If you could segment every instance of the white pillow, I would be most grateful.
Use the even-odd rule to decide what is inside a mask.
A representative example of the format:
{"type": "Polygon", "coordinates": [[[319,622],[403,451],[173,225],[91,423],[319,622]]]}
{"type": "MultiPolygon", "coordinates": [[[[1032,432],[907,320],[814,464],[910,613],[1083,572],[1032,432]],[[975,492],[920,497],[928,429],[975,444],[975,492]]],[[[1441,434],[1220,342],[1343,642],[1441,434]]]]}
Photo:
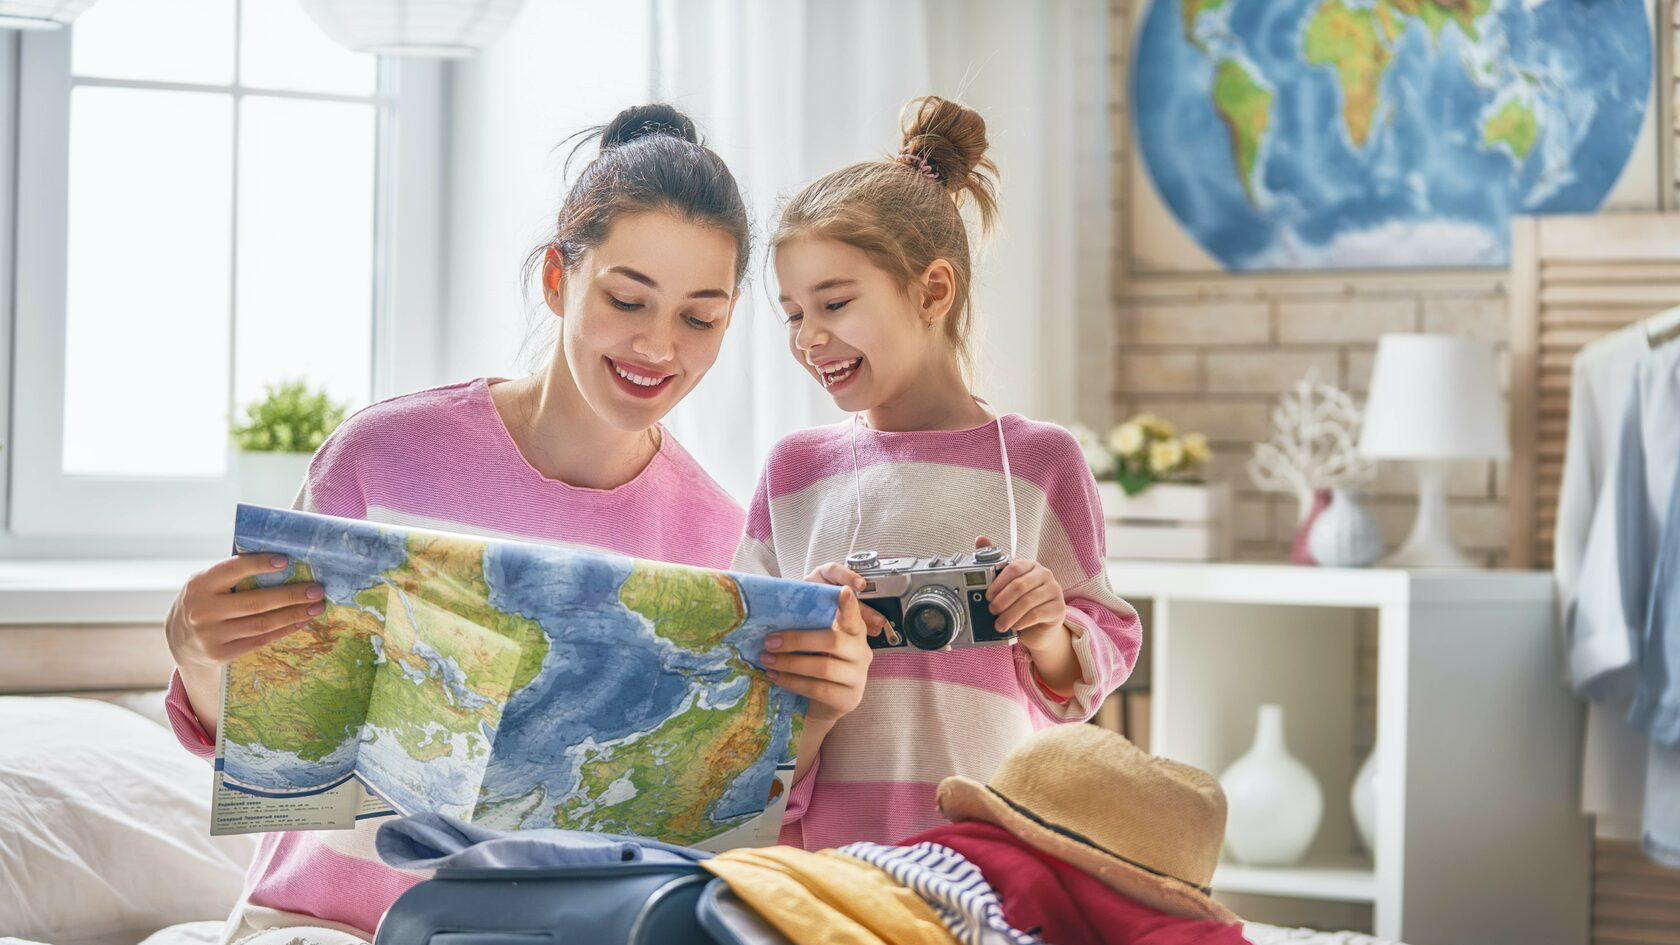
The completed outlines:
{"type": "Polygon", "coordinates": [[[181,747],[170,732],[132,711],[95,700],[72,698],[0,697],[0,934],[66,945],[132,944],[165,925],[226,917],[241,893],[245,868],[254,850],[255,837],[209,837],[210,766],[181,747]]]}

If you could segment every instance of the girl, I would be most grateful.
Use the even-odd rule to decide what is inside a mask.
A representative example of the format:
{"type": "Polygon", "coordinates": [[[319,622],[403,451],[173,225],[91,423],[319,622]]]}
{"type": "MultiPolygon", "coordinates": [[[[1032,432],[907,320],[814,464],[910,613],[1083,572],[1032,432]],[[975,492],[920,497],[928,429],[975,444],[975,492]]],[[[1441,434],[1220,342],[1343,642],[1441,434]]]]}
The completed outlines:
{"type": "MultiPolygon", "coordinates": [[[[863,591],[863,578],[840,563],[852,552],[923,556],[950,555],[1006,538],[1012,559],[985,591],[998,629],[1015,631],[1019,644],[932,652],[900,647],[877,650],[858,709],[833,722],[807,721],[781,841],[813,850],[858,841],[893,842],[940,823],[934,792],[941,779],[956,773],[983,781],[1011,748],[1038,727],[1085,720],[1131,672],[1141,640],[1138,616],[1106,584],[1102,519],[1094,482],[1074,438],[1059,427],[1014,415],[994,416],[965,382],[971,319],[971,261],[960,203],[972,199],[984,230],[995,217],[994,177],[981,116],[954,102],[930,96],[907,106],[902,151],[892,159],[854,164],[813,182],[787,202],[771,240],[792,355],[853,420],[789,435],[773,448],[752,501],[735,567],[774,575],[798,574],[863,591]]],[[[806,674],[821,658],[788,652],[777,656],[771,673],[806,674]]],[[[867,610],[873,630],[883,619],[867,610]]]]}
{"type": "MultiPolygon", "coordinates": [[[[389,399],[357,413],[324,444],[312,462],[298,507],[336,516],[595,547],[634,556],[707,567],[725,567],[739,535],[743,512],[658,423],[701,380],[718,355],[748,256],[748,221],[737,185],[719,158],[699,143],[692,121],[667,105],[628,108],[599,132],[600,151],[565,196],[553,235],[528,260],[528,272],[540,270],[544,302],[558,322],[559,340],[544,371],[512,380],[484,378],[389,399]]],[[[207,758],[214,753],[221,665],[299,627],[324,609],[318,583],[230,593],[242,578],[286,566],[284,557],[245,555],[222,561],[186,583],[167,619],[167,637],[178,667],[167,702],[174,729],[186,748],[207,758]]],[[[384,867],[372,847],[378,816],[347,830],[264,835],[226,936],[298,925],[328,927],[370,939],[382,914],[399,894],[425,877],[384,867]]],[[[862,688],[854,669],[818,663],[783,685],[817,695],[812,712],[832,711],[816,687],[862,688]]],[[[835,636],[862,637],[857,602],[842,592],[842,615],[834,628],[802,632],[821,646],[835,636]]]]}

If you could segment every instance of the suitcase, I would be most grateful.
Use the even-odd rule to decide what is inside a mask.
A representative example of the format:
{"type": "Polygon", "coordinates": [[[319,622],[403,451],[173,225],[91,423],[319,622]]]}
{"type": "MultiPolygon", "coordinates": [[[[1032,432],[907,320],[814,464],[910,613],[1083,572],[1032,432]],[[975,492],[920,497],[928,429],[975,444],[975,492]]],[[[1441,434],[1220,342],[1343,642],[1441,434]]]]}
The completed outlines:
{"type": "Polygon", "coordinates": [[[537,869],[439,869],[433,878],[411,888],[397,899],[380,923],[374,945],[735,945],[734,938],[716,939],[701,926],[696,907],[712,876],[697,863],[632,863],[537,869]]]}

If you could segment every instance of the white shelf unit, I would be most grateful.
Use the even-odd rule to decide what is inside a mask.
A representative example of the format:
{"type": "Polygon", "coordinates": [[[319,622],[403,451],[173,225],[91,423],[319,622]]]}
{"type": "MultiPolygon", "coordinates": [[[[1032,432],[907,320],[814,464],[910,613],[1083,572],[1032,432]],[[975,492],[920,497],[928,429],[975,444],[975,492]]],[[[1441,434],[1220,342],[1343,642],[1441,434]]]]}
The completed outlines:
{"type": "Polygon", "coordinates": [[[1108,568],[1117,593],[1142,605],[1149,634],[1152,750],[1217,774],[1249,749],[1260,704],[1283,706],[1288,749],[1316,773],[1325,794],[1324,819],[1303,863],[1285,869],[1222,864],[1213,882],[1217,894],[1370,905],[1374,934],[1415,945],[1580,944],[1588,939],[1591,834],[1578,799],[1581,708],[1562,682],[1551,577],[1540,572],[1363,570],[1248,564],[1113,561],[1108,568]],[[1360,851],[1347,796],[1360,759],[1354,753],[1356,646],[1362,612],[1375,613],[1377,628],[1378,855],[1374,861],[1360,851]]]}

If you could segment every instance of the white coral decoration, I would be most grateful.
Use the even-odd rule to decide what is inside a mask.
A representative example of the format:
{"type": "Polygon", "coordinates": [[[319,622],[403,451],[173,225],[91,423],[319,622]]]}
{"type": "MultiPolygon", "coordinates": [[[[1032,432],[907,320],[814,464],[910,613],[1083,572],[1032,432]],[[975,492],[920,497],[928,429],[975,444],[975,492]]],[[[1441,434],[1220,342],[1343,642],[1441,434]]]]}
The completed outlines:
{"type": "Polygon", "coordinates": [[[1369,480],[1375,471],[1372,462],[1357,453],[1356,447],[1361,421],[1361,410],[1349,395],[1335,387],[1318,381],[1315,372],[1310,372],[1278,400],[1272,411],[1272,433],[1266,441],[1256,444],[1247,469],[1256,487],[1264,491],[1294,492],[1303,509],[1309,509],[1316,489],[1353,486],[1369,480]]]}

